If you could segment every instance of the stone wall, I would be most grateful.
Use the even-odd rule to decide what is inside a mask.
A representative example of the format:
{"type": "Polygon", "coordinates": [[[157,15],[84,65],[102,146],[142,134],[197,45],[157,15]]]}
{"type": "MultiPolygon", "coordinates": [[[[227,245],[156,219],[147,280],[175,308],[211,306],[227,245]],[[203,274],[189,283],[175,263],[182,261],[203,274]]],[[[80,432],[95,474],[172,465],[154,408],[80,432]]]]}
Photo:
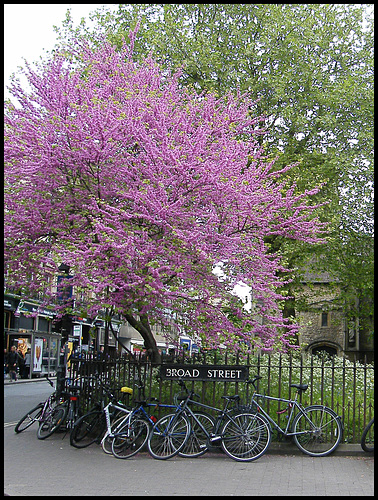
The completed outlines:
{"type": "Polygon", "coordinates": [[[303,309],[296,312],[297,319],[300,325],[299,336],[300,345],[306,350],[312,351],[312,349],[322,345],[327,345],[336,349],[338,355],[342,355],[345,348],[345,324],[342,312],[335,303],[338,293],[338,288],[328,283],[312,283],[303,285],[301,290],[297,297],[299,304],[301,299],[304,299],[307,305],[302,307],[303,309]]]}

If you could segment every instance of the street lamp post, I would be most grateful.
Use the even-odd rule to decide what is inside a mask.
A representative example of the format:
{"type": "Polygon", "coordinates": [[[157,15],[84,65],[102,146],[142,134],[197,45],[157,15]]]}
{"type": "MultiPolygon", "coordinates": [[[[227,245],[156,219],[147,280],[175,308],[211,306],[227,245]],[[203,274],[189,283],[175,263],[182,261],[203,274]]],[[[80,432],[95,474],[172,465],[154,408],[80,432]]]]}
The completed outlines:
{"type": "MultiPolygon", "coordinates": [[[[68,331],[67,326],[66,315],[62,316],[61,331],[62,336],[61,343],[59,360],[59,364],[57,370],[57,382],[56,386],[58,395],[64,388],[66,374],[67,356],[67,349],[63,349],[63,347],[66,342],[65,334],[63,338],[63,330],[66,326],[67,335],[67,339],[70,332],[68,331]]],[[[68,278],[68,274],[70,269],[71,268],[67,265],[63,263],[58,267],[58,271],[63,272],[65,278],[68,278]]],[[[63,291],[62,297],[63,301],[65,299],[63,291]]]]}

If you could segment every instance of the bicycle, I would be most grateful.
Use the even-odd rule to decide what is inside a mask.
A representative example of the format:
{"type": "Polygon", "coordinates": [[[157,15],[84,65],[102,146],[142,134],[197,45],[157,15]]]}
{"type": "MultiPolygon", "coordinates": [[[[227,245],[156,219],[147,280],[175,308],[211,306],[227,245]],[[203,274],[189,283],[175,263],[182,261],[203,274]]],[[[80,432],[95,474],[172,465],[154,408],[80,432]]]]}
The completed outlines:
{"type": "Polygon", "coordinates": [[[261,456],[269,446],[271,435],[269,426],[264,419],[254,413],[227,408],[231,401],[239,401],[239,395],[223,396],[226,401],[225,409],[221,409],[200,403],[192,399],[196,395],[193,391],[189,391],[182,380],[178,380],[179,385],[184,388],[187,393],[186,397],[176,399],[181,401],[175,413],[162,418],[155,423],[148,439],[148,449],[153,458],[162,459],[170,458],[178,454],[184,457],[192,457],[201,455],[206,452],[208,448],[216,443],[221,443],[222,448],[228,456],[238,461],[251,461],[261,456]],[[189,404],[194,404],[218,412],[218,417],[215,421],[209,414],[194,412],[189,408],[189,404]],[[186,420],[188,431],[183,427],[186,420]],[[185,419],[180,422],[179,417],[185,419]]]}
{"type": "Polygon", "coordinates": [[[361,445],[362,449],[366,452],[374,452],[374,416],[367,425],[364,430],[361,437],[361,445]]]}
{"type": "MultiPolygon", "coordinates": [[[[192,426],[190,435],[182,451],[178,452],[180,456],[192,458],[200,456],[207,452],[211,447],[221,445],[226,454],[237,461],[253,461],[260,457],[266,452],[271,440],[271,434],[269,426],[259,415],[252,414],[239,406],[240,400],[240,395],[222,396],[226,401],[225,407],[222,409],[207,405],[191,399],[193,396],[200,397],[192,391],[187,404],[193,404],[218,413],[216,420],[211,414],[191,410],[186,406],[186,411],[189,415],[192,426]],[[235,403],[236,407],[228,408],[231,402],[235,403]]],[[[189,395],[190,393],[184,383],[182,385],[189,395]]]]}
{"type": "Polygon", "coordinates": [[[297,400],[299,394],[307,390],[308,384],[290,384],[290,387],[297,389],[294,399],[289,399],[279,398],[257,393],[255,382],[263,377],[255,376],[253,380],[246,381],[253,385],[255,390],[248,406],[252,411],[257,413],[261,416],[282,435],[286,437],[292,437],[297,447],[305,454],[315,457],[326,456],[333,452],[340,443],[343,431],[343,427],[341,419],[332,409],[322,405],[314,405],[304,408],[301,403],[297,400]],[[276,412],[280,414],[290,411],[287,418],[287,423],[285,428],[281,428],[277,422],[269,415],[257,401],[258,397],[264,400],[272,400],[287,403],[286,409],[276,412]]]}
{"type": "MultiPolygon", "coordinates": [[[[171,405],[159,402],[157,398],[150,398],[150,402],[145,399],[135,401],[136,405],[125,418],[118,420],[110,429],[108,426],[108,439],[111,440],[111,449],[114,456],[121,459],[130,458],[139,452],[145,445],[151,430],[157,420],[155,416],[146,411],[146,408],[153,407],[155,411],[159,408],[177,408],[177,405],[171,405]]],[[[139,393],[144,392],[144,385],[138,385],[139,393]]]]}
{"type": "MultiPolygon", "coordinates": [[[[20,433],[28,428],[36,422],[41,422],[45,417],[48,412],[51,412],[57,403],[56,392],[55,390],[44,402],[41,402],[37,405],[19,420],[15,427],[15,432],[20,433]]],[[[46,381],[51,385],[49,386],[54,387],[53,383],[48,377],[48,375],[45,375],[46,381]]]]}
{"type": "MultiPolygon", "coordinates": [[[[130,408],[125,405],[117,399],[110,386],[101,381],[99,377],[89,377],[101,383],[102,397],[91,410],[77,420],[74,424],[70,434],[70,443],[73,447],[80,448],[84,448],[96,443],[101,444],[104,451],[109,454],[109,450],[106,447],[106,433],[112,427],[111,420],[115,418],[124,417],[130,413],[130,408]],[[104,393],[109,398],[110,402],[106,405],[104,393]]],[[[125,392],[132,393],[132,389],[123,386],[120,391],[125,392]]]]}
{"type": "Polygon", "coordinates": [[[64,410],[64,415],[63,420],[62,427],[65,427],[65,433],[63,439],[67,433],[71,431],[75,423],[82,414],[80,407],[79,399],[79,395],[81,390],[81,385],[77,385],[80,379],[73,380],[69,378],[65,378],[65,389],[61,392],[64,399],[60,404],[61,404],[64,410]]]}
{"type": "Polygon", "coordinates": [[[53,409],[42,418],[37,432],[38,439],[45,439],[62,428],[65,427],[66,432],[63,437],[64,438],[68,431],[72,429],[74,423],[80,415],[80,408],[78,399],[78,393],[80,390],[80,385],[74,385],[78,383],[79,379],[73,380],[69,378],[63,378],[60,383],[61,386],[56,390],[57,403],[53,409]]]}
{"type": "MultiPolygon", "coordinates": [[[[107,423],[107,428],[103,437],[101,441],[101,446],[104,452],[108,454],[112,454],[112,443],[115,433],[122,423],[123,424],[128,415],[127,413],[126,415],[122,412],[120,412],[119,416],[110,423],[110,427],[107,423]]],[[[139,395],[140,395],[142,390],[144,391],[144,386],[140,380],[137,386],[139,395]]],[[[127,387],[122,387],[121,391],[129,394],[133,394],[133,390],[127,387]]],[[[132,411],[131,407],[129,411],[132,411]]]]}

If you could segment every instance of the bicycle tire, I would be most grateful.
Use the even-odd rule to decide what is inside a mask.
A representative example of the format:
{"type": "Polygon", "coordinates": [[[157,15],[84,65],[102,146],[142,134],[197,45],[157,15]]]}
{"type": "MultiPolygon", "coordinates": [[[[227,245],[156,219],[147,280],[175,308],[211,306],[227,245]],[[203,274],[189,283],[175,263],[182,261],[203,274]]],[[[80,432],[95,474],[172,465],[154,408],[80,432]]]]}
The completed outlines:
{"type": "Polygon", "coordinates": [[[103,436],[106,430],[106,422],[104,412],[100,410],[99,411],[89,412],[78,419],[75,423],[70,434],[70,443],[73,447],[80,448],[84,448],[96,443],[100,443],[103,436]]]}
{"type": "Polygon", "coordinates": [[[117,434],[112,441],[112,452],[115,457],[121,459],[129,458],[135,455],[140,451],[141,451],[146,444],[152,427],[146,419],[138,418],[134,419],[132,418],[126,420],[117,430],[117,434]]]}
{"type": "Polygon", "coordinates": [[[163,460],[171,458],[178,454],[181,451],[185,444],[190,432],[190,423],[188,418],[182,414],[173,413],[162,417],[152,427],[147,443],[149,452],[153,458],[163,460]]]}
{"type": "Polygon", "coordinates": [[[190,458],[199,457],[208,451],[209,447],[208,437],[203,428],[210,434],[214,431],[215,423],[216,422],[213,416],[203,412],[193,412],[202,425],[203,429],[190,414],[187,415],[190,421],[191,427],[189,436],[183,448],[179,453],[179,456],[190,458]]]}
{"type": "Polygon", "coordinates": [[[253,461],[264,455],[270,445],[271,439],[271,431],[269,423],[264,417],[256,413],[241,413],[232,415],[232,418],[226,422],[222,430],[222,440],[221,444],[223,449],[228,456],[236,461],[247,462],[253,461]]]}
{"type": "Polygon", "coordinates": [[[374,452],[374,416],[367,425],[364,430],[361,437],[361,446],[364,451],[369,453],[374,452]]]}
{"type": "Polygon", "coordinates": [[[20,433],[27,429],[28,428],[37,421],[39,421],[44,405],[44,403],[40,403],[26,414],[22,417],[16,425],[14,429],[16,433],[20,433]]]}
{"type": "Polygon", "coordinates": [[[306,454],[315,457],[326,456],[333,452],[337,447],[341,440],[343,430],[340,417],[331,409],[327,407],[319,405],[314,405],[304,409],[305,415],[298,412],[293,421],[293,433],[301,433],[293,436],[294,442],[299,449],[306,454]]]}
{"type": "Polygon", "coordinates": [[[78,420],[83,414],[79,406],[75,403],[70,402],[69,405],[69,409],[66,420],[66,424],[65,426],[67,431],[71,431],[78,420]]]}
{"type": "MultiPolygon", "coordinates": [[[[104,453],[108,454],[112,454],[112,445],[113,437],[109,437],[109,432],[107,429],[100,443],[104,453]]],[[[112,433],[116,433],[118,431],[118,427],[123,423],[128,416],[128,413],[123,413],[123,415],[122,416],[118,416],[119,414],[117,413],[118,419],[117,417],[112,423],[111,421],[111,431],[112,433]]]]}
{"type": "Polygon", "coordinates": [[[65,420],[67,416],[68,410],[68,406],[65,402],[54,407],[48,411],[40,422],[37,432],[37,439],[43,440],[49,437],[61,427],[65,420]]]}

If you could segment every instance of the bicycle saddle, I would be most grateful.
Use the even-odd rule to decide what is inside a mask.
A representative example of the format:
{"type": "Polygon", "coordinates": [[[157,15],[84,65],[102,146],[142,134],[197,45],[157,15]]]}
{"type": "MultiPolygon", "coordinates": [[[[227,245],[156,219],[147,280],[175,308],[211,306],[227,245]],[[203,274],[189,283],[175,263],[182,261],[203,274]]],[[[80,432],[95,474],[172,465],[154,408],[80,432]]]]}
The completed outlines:
{"type": "Polygon", "coordinates": [[[121,387],[121,391],[122,393],[133,394],[133,389],[126,386],[122,386],[124,387],[121,387]]]}
{"type": "Polygon", "coordinates": [[[307,390],[308,386],[308,384],[291,384],[290,387],[293,387],[298,389],[299,390],[303,391],[307,390]]]}
{"type": "Polygon", "coordinates": [[[225,395],[227,396],[221,396],[221,398],[231,400],[236,400],[240,399],[240,396],[239,395],[235,395],[229,396],[225,395]]]}

